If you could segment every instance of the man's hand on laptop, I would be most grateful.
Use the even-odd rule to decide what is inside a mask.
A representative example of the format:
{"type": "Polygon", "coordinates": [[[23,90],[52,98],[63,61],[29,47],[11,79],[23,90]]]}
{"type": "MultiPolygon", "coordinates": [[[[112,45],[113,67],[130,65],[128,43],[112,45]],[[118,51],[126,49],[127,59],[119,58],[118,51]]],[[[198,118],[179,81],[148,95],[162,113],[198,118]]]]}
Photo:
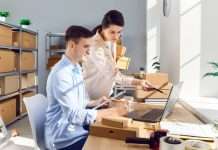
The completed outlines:
{"type": "Polygon", "coordinates": [[[106,96],[104,96],[98,99],[89,101],[88,105],[86,106],[92,108],[93,108],[97,106],[99,106],[99,108],[103,108],[102,107],[104,108],[109,106],[111,101],[109,97],[108,99],[106,96]]]}

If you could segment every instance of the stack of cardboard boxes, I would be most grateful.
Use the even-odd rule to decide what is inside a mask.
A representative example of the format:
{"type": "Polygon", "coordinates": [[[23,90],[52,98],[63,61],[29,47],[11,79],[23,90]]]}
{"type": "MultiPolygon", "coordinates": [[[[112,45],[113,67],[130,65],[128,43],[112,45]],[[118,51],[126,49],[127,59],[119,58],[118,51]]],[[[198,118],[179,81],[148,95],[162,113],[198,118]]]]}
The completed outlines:
{"type": "Polygon", "coordinates": [[[14,120],[21,111],[25,112],[25,108],[21,109],[22,104],[20,108],[20,94],[22,98],[25,95],[19,91],[22,89],[36,85],[36,77],[35,73],[29,73],[25,74],[21,73],[22,76],[20,77],[19,71],[34,71],[36,68],[36,62],[35,55],[33,51],[22,51],[28,49],[36,49],[36,35],[29,32],[23,31],[14,30],[12,26],[0,22],[0,114],[6,124],[7,124],[14,120]],[[10,47],[12,47],[16,50],[11,50],[10,47]],[[14,94],[14,96],[9,96],[8,95],[14,94]],[[11,98],[3,98],[8,96],[11,98]],[[22,49],[20,53],[19,49],[22,49]]]}

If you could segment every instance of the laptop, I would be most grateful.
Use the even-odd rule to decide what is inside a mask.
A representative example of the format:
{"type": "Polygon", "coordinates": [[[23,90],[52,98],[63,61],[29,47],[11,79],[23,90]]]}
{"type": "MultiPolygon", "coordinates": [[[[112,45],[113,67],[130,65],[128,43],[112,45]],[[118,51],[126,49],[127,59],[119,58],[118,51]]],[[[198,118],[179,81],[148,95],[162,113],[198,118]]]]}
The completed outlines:
{"type": "Polygon", "coordinates": [[[179,98],[179,96],[182,86],[183,82],[180,82],[172,88],[168,101],[166,103],[165,107],[163,109],[155,108],[145,110],[141,111],[143,110],[138,111],[140,110],[133,111],[128,113],[127,117],[137,121],[149,122],[154,123],[159,122],[166,117],[171,113],[175,105],[179,98]]]}

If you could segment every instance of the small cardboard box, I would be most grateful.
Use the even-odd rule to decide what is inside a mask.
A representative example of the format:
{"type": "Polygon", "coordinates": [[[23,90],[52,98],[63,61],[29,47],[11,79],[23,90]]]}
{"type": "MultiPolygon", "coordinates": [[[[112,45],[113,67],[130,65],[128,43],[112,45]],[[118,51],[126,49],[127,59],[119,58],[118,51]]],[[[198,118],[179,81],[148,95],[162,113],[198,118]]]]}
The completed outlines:
{"type": "Polygon", "coordinates": [[[11,93],[18,91],[19,87],[19,76],[15,75],[16,76],[9,76],[1,77],[0,79],[0,83],[1,93],[0,96],[1,94],[3,95],[11,93]]]}
{"type": "Polygon", "coordinates": [[[164,85],[169,82],[168,74],[164,73],[149,73],[145,75],[145,79],[151,83],[153,85],[154,85],[159,88],[160,87],[164,85]]]}
{"type": "Polygon", "coordinates": [[[101,121],[102,124],[105,125],[118,128],[125,128],[129,127],[132,121],[132,119],[124,117],[103,117],[101,121]]]}
{"type": "Polygon", "coordinates": [[[33,87],[33,86],[37,85],[37,78],[35,74],[36,73],[29,73],[27,74],[23,74],[21,78],[21,88],[24,89],[29,87],[33,87]]]}
{"type": "Polygon", "coordinates": [[[26,113],[27,112],[23,99],[26,97],[30,97],[36,95],[36,93],[34,92],[28,92],[30,93],[26,93],[22,95],[21,107],[20,112],[21,113],[26,113]]]}
{"type": "MultiPolygon", "coordinates": [[[[32,52],[22,52],[21,55],[21,70],[23,71],[34,70],[36,68],[35,59],[35,54],[32,52]]],[[[19,57],[17,54],[17,64],[20,64],[18,63],[19,61],[19,57]]]]}
{"type": "Polygon", "coordinates": [[[3,46],[12,46],[12,29],[9,27],[2,25],[0,25],[0,45],[3,46]]]}
{"type": "Polygon", "coordinates": [[[111,138],[115,139],[124,140],[127,138],[125,137],[137,137],[138,132],[137,129],[133,128],[117,128],[104,125],[100,123],[96,123],[90,126],[90,134],[96,136],[111,138]]]}
{"type": "Polygon", "coordinates": [[[11,98],[13,99],[8,99],[0,102],[0,115],[1,115],[3,120],[5,124],[7,124],[14,120],[16,117],[16,98],[11,98]]]}
{"type": "Polygon", "coordinates": [[[16,64],[15,66],[16,60],[15,53],[13,51],[9,51],[1,50],[0,48],[0,73],[5,72],[15,71],[16,69],[16,64]]]}
{"type": "Polygon", "coordinates": [[[170,93],[172,88],[172,83],[170,83],[168,78],[168,74],[164,73],[150,73],[145,75],[145,79],[151,83],[154,86],[163,92],[163,93],[160,92],[155,90],[147,91],[143,90],[142,87],[138,86],[136,87],[135,94],[135,98],[138,99],[143,99],[147,98],[156,99],[165,99],[169,98],[170,93]]]}
{"type": "Polygon", "coordinates": [[[29,49],[36,49],[36,36],[37,35],[26,32],[20,32],[14,31],[13,34],[13,46],[18,47],[29,49]]]}
{"type": "Polygon", "coordinates": [[[157,88],[160,89],[163,93],[160,92],[155,90],[147,91],[144,90],[139,88],[137,90],[136,88],[135,94],[135,98],[138,99],[147,99],[145,98],[154,99],[168,99],[170,95],[172,88],[172,83],[166,83],[168,84],[161,86],[163,87],[157,88]]]}

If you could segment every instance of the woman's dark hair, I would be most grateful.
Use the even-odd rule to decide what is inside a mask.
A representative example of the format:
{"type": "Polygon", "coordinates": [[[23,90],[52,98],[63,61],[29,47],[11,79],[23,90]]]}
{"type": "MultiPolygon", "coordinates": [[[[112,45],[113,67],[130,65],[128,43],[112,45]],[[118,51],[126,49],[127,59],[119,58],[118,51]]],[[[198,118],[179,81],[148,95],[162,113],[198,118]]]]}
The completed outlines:
{"type": "Polygon", "coordinates": [[[72,41],[77,42],[81,39],[79,38],[89,38],[93,36],[94,34],[93,32],[88,29],[81,26],[73,26],[75,25],[71,26],[66,30],[65,35],[65,40],[66,44],[69,40],[74,40],[72,41]]]}
{"type": "Polygon", "coordinates": [[[103,29],[107,28],[111,25],[115,25],[123,27],[125,25],[124,18],[121,12],[120,12],[116,10],[111,10],[109,11],[104,15],[101,25],[98,26],[93,29],[93,33],[96,33],[99,29],[100,33],[102,28],[103,29]]]}

